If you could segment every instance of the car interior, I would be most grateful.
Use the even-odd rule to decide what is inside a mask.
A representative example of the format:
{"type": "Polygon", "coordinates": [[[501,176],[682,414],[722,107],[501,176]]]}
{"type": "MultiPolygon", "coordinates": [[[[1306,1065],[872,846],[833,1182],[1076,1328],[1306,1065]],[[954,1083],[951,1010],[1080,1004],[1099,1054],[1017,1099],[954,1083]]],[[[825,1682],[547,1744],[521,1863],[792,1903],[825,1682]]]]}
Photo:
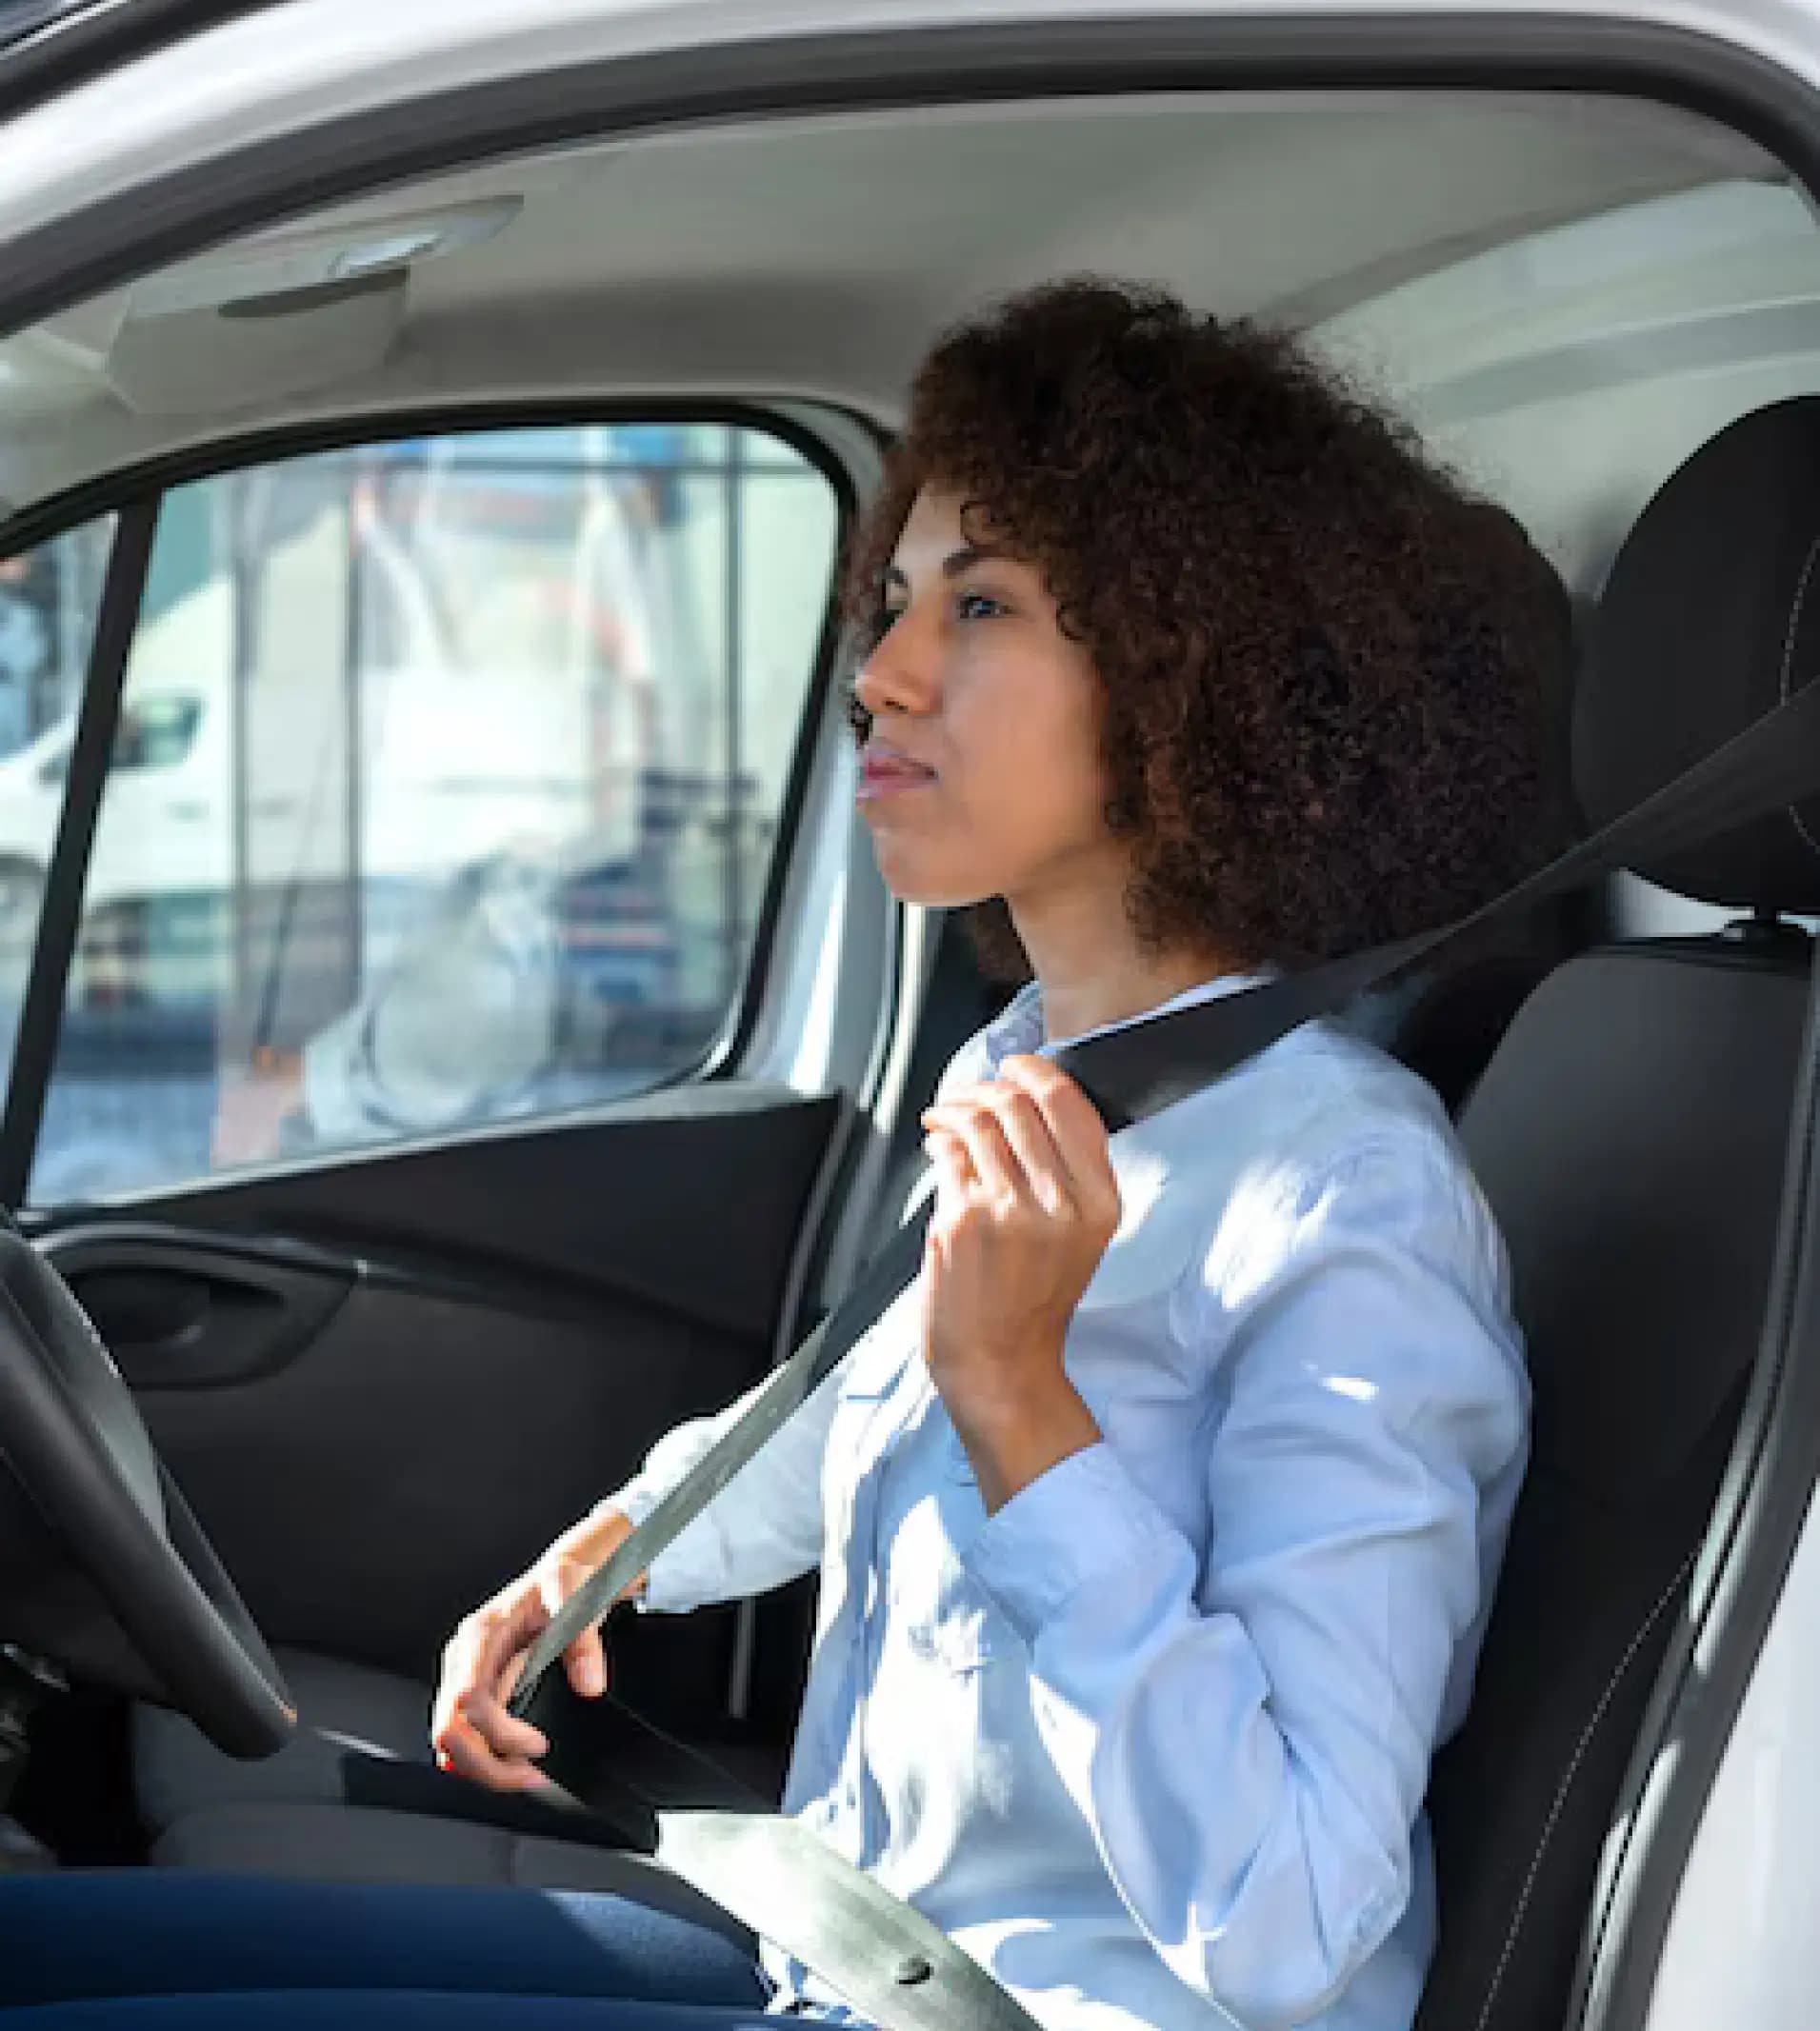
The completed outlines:
{"type": "MultiPolygon", "coordinates": [[[[425,1721],[441,1646],[456,1623],[612,1486],[679,1421],[724,1405],[796,1344],[903,1219],[920,1171],[918,1117],[950,1053],[1003,1003],[958,925],[892,905],[854,818],[830,598],[841,533],[877,474],[917,358],[946,323],[1016,287],[1089,271],[1162,283],[1207,309],[1288,325],[1396,409],[1472,487],[1518,519],[1560,578],[1574,628],[1570,678],[1552,706],[1580,825],[1601,826],[1805,684],[1820,639],[1820,223],[1808,191],[1761,144],[1686,109],[1590,91],[1157,90],[707,121],[484,160],[268,222],[75,303],[0,344],[0,600],[38,582],[66,677],[29,737],[68,728],[38,876],[0,882],[0,991],[13,1036],[0,1192],[111,1350],[160,1461],[293,1694],[302,1725],[275,1755],[225,1754],[96,1581],[16,1489],[0,1497],[0,1745],[10,1866],[134,1866],[585,1887],[591,1848],[530,1806],[449,1819],[383,1766],[431,1776],[425,1721]],[[249,1094],[383,970],[371,928],[393,890],[355,856],[274,921],[244,846],[212,916],[127,891],[161,824],[112,721],[198,649],[256,674],[223,767],[240,840],[292,719],[250,706],[288,626],[270,587],[283,574],[354,613],[279,475],[306,473],[382,577],[384,533],[442,528],[454,573],[507,569],[535,488],[486,475],[484,447],[590,433],[666,466],[675,491],[625,489],[633,550],[688,582],[717,684],[741,640],[701,841],[718,959],[685,994],[693,946],[666,943],[678,865],[622,849],[587,922],[592,1019],[554,1024],[564,1075],[489,1111],[310,1134],[292,1106],[266,1147],[228,1133],[224,1093],[249,1094]],[[131,854],[104,905],[83,883],[111,824],[131,854]],[[742,549],[734,503],[770,485],[742,549]],[[248,602],[277,617],[249,650],[248,602]]],[[[1509,1244],[1535,1391],[1534,1450],[1466,1728],[1439,1756],[1430,1797],[1443,1923],[1421,2031],[1541,2031],[1568,2021],[1627,1872],[1643,1866],[1697,1639],[1772,1409],[1766,1326],[1810,1034],[1811,932],[1820,902],[1820,800],[1540,907],[1474,956],[1344,1013],[1442,1092],[1509,1244]]],[[[613,1621],[614,1691],[627,1705],[774,1802],[809,1655],[812,1603],[805,1582],[751,1604],[613,1621]]],[[[350,811],[400,748],[348,707],[330,793],[350,811]]],[[[287,677],[340,714],[346,670],[291,637],[287,677]]],[[[675,636],[657,627],[640,684],[661,695],[675,636]]],[[[497,834],[525,829],[517,787],[497,834]]]]}

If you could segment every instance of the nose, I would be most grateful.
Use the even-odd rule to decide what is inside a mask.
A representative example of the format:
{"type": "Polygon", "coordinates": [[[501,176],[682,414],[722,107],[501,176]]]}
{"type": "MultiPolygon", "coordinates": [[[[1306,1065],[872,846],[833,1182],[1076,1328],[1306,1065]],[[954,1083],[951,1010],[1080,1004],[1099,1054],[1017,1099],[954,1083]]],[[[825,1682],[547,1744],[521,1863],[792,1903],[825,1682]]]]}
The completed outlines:
{"type": "Polygon", "coordinates": [[[854,680],[854,696],[865,711],[874,719],[890,711],[915,714],[930,710],[938,686],[932,657],[919,641],[912,617],[908,612],[897,619],[865,663],[854,680]]]}

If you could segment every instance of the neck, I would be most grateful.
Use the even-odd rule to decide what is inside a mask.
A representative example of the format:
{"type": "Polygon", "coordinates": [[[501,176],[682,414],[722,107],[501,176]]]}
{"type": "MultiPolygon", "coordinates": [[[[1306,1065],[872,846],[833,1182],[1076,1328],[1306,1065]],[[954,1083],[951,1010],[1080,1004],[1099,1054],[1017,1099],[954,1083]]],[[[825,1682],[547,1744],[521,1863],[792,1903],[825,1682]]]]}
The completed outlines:
{"type": "Polygon", "coordinates": [[[1141,949],[1119,912],[1115,930],[1109,934],[1104,919],[1080,916],[1070,923],[1043,912],[1037,922],[1012,903],[1012,918],[1040,986],[1047,1042],[1062,1042],[1099,1027],[1143,1015],[1181,993],[1207,981],[1244,970],[1241,961],[1213,945],[1170,947],[1150,953],[1141,949]]]}

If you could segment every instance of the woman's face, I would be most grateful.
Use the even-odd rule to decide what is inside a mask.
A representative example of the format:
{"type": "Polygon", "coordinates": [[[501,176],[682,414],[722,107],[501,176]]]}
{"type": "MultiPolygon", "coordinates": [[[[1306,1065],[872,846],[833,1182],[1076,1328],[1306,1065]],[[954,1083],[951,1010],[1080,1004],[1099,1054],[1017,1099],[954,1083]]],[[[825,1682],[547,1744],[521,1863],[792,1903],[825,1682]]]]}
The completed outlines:
{"type": "Polygon", "coordinates": [[[883,588],[883,633],[857,679],[855,694],[873,721],[863,754],[859,807],[870,825],[881,875],[895,895],[920,905],[960,907],[997,894],[1030,906],[1069,886],[1122,885],[1124,857],[1104,823],[1105,781],[1098,749],[1098,681],[1085,650],[1060,631],[1054,603],[1034,567],[974,546],[962,529],[960,497],[925,489],[914,502],[895,548],[883,588]]]}

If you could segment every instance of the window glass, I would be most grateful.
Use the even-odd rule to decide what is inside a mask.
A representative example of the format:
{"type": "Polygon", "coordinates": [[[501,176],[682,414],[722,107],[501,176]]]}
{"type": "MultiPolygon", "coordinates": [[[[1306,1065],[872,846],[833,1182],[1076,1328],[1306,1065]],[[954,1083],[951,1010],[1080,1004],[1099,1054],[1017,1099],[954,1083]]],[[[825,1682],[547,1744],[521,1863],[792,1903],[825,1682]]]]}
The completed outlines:
{"type": "Polygon", "coordinates": [[[30,550],[0,557],[0,1042],[10,1064],[60,809],[75,715],[88,665],[112,534],[111,517],[69,531],[30,550]]]}
{"type": "Polygon", "coordinates": [[[519,1118],[648,1087],[689,1070],[714,1039],[742,986],[829,594],[838,507],[825,475],[778,439],[745,428],[658,424],[518,430],[389,443],[215,477],[166,498],[93,848],[79,946],[31,1184],[35,1204],[173,1184],[236,1165],[519,1118]]]}
{"type": "MultiPolygon", "coordinates": [[[[192,748],[201,721],[203,702],[199,695],[179,693],[151,697],[123,707],[112,753],[112,767],[118,771],[150,768],[180,767],[192,748]]],[[[61,758],[60,767],[67,770],[67,753],[61,758]]]]}

